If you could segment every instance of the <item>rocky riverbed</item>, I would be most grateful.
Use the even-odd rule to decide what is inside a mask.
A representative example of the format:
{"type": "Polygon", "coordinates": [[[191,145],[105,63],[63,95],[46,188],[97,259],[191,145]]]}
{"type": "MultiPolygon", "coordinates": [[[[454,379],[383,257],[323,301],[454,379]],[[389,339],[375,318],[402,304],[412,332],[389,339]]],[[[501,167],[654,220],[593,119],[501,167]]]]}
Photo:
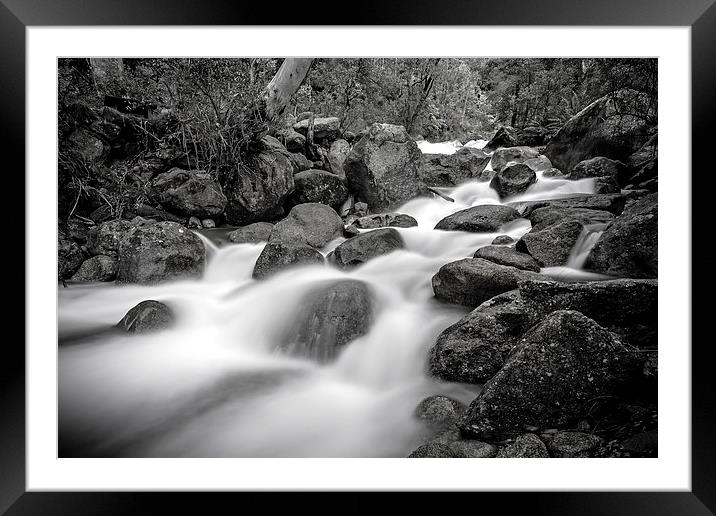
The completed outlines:
{"type": "MultiPolygon", "coordinates": [[[[218,178],[159,159],[145,177],[148,199],[111,220],[70,218],[58,228],[60,456],[610,457],[655,456],[657,445],[657,191],[656,136],[634,122],[621,134],[601,125],[612,106],[602,98],[570,120],[545,146],[520,140],[520,134],[505,127],[490,141],[435,143],[413,140],[400,125],[374,124],[359,135],[342,135],[333,117],[316,117],[313,130],[323,158],[312,162],[302,153],[305,130],[300,121],[288,131],[263,137],[248,171],[218,178]],[[594,136],[585,142],[584,127],[594,136]]],[[[91,135],[77,141],[89,160],[104,159],[91,135]]]]}

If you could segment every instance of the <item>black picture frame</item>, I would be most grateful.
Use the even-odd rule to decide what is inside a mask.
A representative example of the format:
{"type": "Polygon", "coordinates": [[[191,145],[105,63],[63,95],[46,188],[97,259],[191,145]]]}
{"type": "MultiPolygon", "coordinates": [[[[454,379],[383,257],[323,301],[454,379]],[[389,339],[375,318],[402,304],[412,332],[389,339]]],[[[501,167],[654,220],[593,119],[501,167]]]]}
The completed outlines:
{"type": "MultiPolygon", "coordinates": [[[[711,153],[716,107],[716,5],[713,0],[544,0],[532,3],[523,0],[426,2],[409,0],[349,3],[342,6],[323,0],[281,7],[234,0],[91,0],[0,0],[0,106],[0,146],[3,151],[5,189],[13,188],[15,198],[23,198],[25,161],[25,29],[32,26],[137,25],[416,25],[691,26],[692,121],[692,235],[707,235],[709,183],[715,173],[711,153]],[[320,13],[330,13],[334,19],[322,18],[320,13]],[[16,159],[15,165],[8,165],[8,158],[16,159]]],[[[501,512],[521,510],[529,514],[680,514],[699,515],[716,513],[716,427],[712,354],[713,338],[700,337],[696,330],[707,325],[710,303],[698,302],[710,285],[710,281],[697,281],[692,286],[692,492],[480,493],[453,494],[450,503],[455,508],[467,503],[476,510],[488,510],[495,504],[501,512]]],[[[264,510],[276,503],[275,493],[135,493],[25,492],[25,351],[18,338],[6,333],[0,365],[0,511],[10,514],[128,514],[149,512],[212,513],[211,506],[218,503],[243,511],[264,510]]],[[[377,505],[372,495],[354,493],[335,510],[363,512],[377,505]]],[[[18,270],[31,274],[26,265],[24,248],[16,242],[17,226],[12,233],[15,263],[5,276],[19,278],[18,270]]],[[[712,255],[692,253],[692,274],[714,264],[712,255]]],[[[307,505],[332,503],[314,493],[293,494],[307,505]]],[[[429,504],[423,493],[413,493],[410,500],[428,510],[429,504]]],[[[9,305],[24,311],[33,309],[8,296],[9,305]]],[[[12,307],[5,310],[7,328],[21,317],[11,317],[12,307]]],[[[668,171],[689,175],[687,161],[682,171],[668,171]]],[[[443,502],[432,500],[439,507],[444,508],[443,502]]]]}

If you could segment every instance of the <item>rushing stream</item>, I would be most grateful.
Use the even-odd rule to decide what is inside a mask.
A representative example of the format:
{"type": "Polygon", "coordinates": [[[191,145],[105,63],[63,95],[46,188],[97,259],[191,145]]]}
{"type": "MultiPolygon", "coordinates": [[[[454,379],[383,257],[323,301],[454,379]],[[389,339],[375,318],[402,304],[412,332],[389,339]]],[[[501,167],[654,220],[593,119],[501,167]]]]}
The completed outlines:
{"type": "MultiPolygon", "coordinates": [[[[464,315],[468,310],[437,303],[432,296],[431,278],[444,263],[467,257],[502,233],[517,239],[531,228],[523,218],[494,233],[469,233],[432,230],[436,223],[449,214],[476,205],[501,203],[495,191],[486,184],[472,181],[443,191],[455,200],[454,204],[436,196],[411,200],[396,211],[414,216],[420,226],[399,229],[407,248],[375,259],[349,272],[316,266],[293,269],[258,282],[250,277],[263,244],[230,244],[223,237],[227,230],[207,231],[203,237],[208,253],[208,266],[202,279],[151,286],[99,284],[58,289],[60,456],[275,457],[405,457],[420,441],[420,428],[412,416],[416,404],[427,395],[443,393],[469,403],[478,392],[475,386],[435,383],[425,373],[426,355],[439,333],[464,315]],[[282,355],[274,349],[304,296],[320,282],[342,278],[357,278],[371,285],[376,295],[375,320],[370,332],[348,345],[335,362],[321,365],[299,357],[282,355]],[[162,301],[175,311],[179,320],[173,328],[155,334],[127,335],[111,329],[131,307],[147,298],[162,301]]],[[[594,191],[594,179],[574,181],[539,176],[536,185],[506,202],[552,198],[594,191]]],[[[589,279],[591,275],[579,269],[603,227],[585,228],[566,266],[542,270],[552,276],[589,279]]],[[[422,145],[423,152],[453,153],[459,146],[451,143],[422,145]]],[[[341,242],[341,238],[323,249],[325,254],[341,242]]]]}

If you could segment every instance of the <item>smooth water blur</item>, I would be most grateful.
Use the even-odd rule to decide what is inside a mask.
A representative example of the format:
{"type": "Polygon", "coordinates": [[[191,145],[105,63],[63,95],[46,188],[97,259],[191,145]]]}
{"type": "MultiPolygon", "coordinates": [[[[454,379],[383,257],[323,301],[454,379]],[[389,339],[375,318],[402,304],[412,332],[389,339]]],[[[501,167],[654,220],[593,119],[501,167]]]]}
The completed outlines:
{"type": "MultiPolygon", "coordinates": [[[[425,374],[426,355],[439,333],[468,311],[434,301],[430,279],[444,263],[471,256],[501,233],[517,239],[530,229],[530,222],[522,218],[493,233],[470,233],[433,230],[436,223],[447,215],[472,206],[593,192],[594,180],[573,181],[541,178],[526,193],[502,201],[487,183],[469,182],[444,191],[456,201],[452,203],[436,196],[412,200],[397,210],[417,218],[419,227],[399,229],[407,248],[377,258],[347,273],[326,265],[291,269],[259,282],[250,277],[263,244],[232,244],[225,239],[226,230],[204,231],[201,237],[207,249],[208,263],[203,278],[152,286],[101,284],[58,289],[60,456],[317,457],[404,457],[419,443],[421,428],[412,416],[416,404],[427,395],[443,393],[469,403],[480,389],[475,386],[436,383],[425,374]],[[319,364],[300,357],[283,355],[275,350],[305,296],[323,282],[347,278],[365,281],[375,292],[375,318],[370,333],[350,343],[332,364],[319,364]],[[112,328],[131,307],[146,299],[162,300],[176,312],[179,321],[171,329],[148,335],[126,335],[112,328]]],[[[454,141],[420,146],[424,153],[456,148],[454,141]]],[[[544,269],[556,275],[581,274],[578,267],[544,269]]],[[[322,249],[325,255],[344,239],[338,239],[322,249]]]]}

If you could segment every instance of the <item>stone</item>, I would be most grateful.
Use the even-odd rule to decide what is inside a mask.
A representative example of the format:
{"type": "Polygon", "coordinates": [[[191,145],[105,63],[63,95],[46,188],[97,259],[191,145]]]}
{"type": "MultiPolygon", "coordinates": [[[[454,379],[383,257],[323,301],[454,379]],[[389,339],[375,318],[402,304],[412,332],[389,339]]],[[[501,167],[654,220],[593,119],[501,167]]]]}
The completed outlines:
{"type": "Polygon", "coordinates": [[[572,432],[565,431],[557,432],[547,443],[547,449],[552,457],[563,458],[585,458],[594,457],[598,449],[603,443],[602,439],[595,435],[581,432],[572,432]]]}
{"type": "Polygon", "coordinates": [[[423,399],[418,405],[415,410],[415,415],[417,419],[425,423],[428,428],[434,432],[438,432],[454,428],[461,418],[463,413],[467,408],[463,403],[443,395],[434,395],[423,399]]]}
{"type": "Polygon", "coordinates": [[[509,162],[522,163],[530,159],[536,158],[540,155],[538,151],[529,147],[521,146],[514,146],[516,147],[502,148],[497,150],[492,154],[491,161],[491,167],[495,173],[503,170],[509,162]]]}
{"type": "Polygon", "coordinates": [[[341,139],[336,139],[331,145],[328,154],[328,161],[330,165],[331,172],[341,178],[345,179],[346,175],[343,166],[346,158],[350,152],[351,147],[347,140],[341,139]]]}
{"type": "Polygon", "coordinates": [[[538,155],[537,157],[531,158],[526,159],[523,163],[533,170],[534,172],[547,171],[553,169],[552,164],[546,156],[542,155],[538,155]]]}
{"type": "Polygon", "coordinates": [[[527,218],[530,220],[532,226],[531,231],[540,231],[556,224],[570,220],[579,221],[582,225],[605,224],[614,220],[614,215],[607,211],[582,208],[556,207],[549,205],[544,207],[533,210],[527,218]]]}
{"type": "Polygon", "coordinates": [[[289,328],[279,349],[286,353],[325,362],[333,360],[342,348],[357,338],[368,333],[372,324],[373,316],[374,295],[369,286],[362,281],[354,280],[341,280],[321,287],[308,294],[299,304],[300,310],[289,328]]]}
{"type": "Polygon", "coordinates": [[[268,242],[264,247],[255,264],[252,276],[255,279],[262,279],[268,276],[292,267],[306,265],[324,264],[325,260],[323,255],[313,247],[305,244],[297,244],[278,242],[268,242]]]}
{"type": "Polygon", "coordinates": [[[301,152],[305,149],[306,139],[304,135],[296,131],[292,128],[287,128],[277,132],[277,139],[285,146],[287,150],[293,153],[301,152]]]}
{"type": "Polygon", "coordinates": [[[103,255],[96,255],[84,261],[78,270],[69,280],[73,282],[99,282],[112,281],[115,279],[117,271],[117,258],[103,255]]]}
{"type": "Polygon", "coordinates": [[[654,109],[649,106],[648,96],[633,90],[623,89],[597,99],[574,116],[554,135],[545,148],[544,153],[558,169],[569,175],[578,163],[589,158],[600,156],[624,162],[636,151],[640,149],[652,136],[655,127],[643,117],[628,114],[634,112],[653,113],[654,109]]]}
{"type": "Polygon", "coordinates": [[[158,202],[166,209],[172,212],[189,217],[194,216],[201,219],[219,216],[223,213],[227,203],[227,198],[223,193],[218,183],[214,181],[210,175],[204,171],[194,170],[189,171],[175,168],[167,172],[158,175],[152,180],[151,187],[158,202]]]}
{"type": "Polygon", "coordinates": [[[541,275],[537,273],[521,270],[514,267],[499,265],[481,258],[468,258],[446,264],[432,277],[432,285],[436,298],[442,301],[474,308],[493,297],[516,288],[518,281],[523,281],[529,279],[544,279],[541,275]]]}
{"type": "Polygon", "coordinates": [[[493,172],[485,170],[491,158],[481,150],[468,147],[463,147],[453,154],[449,155],[439,154],[423,154],[424,163],[421,173],[422,180],[429,186],[437,187],[454,186],[471,179],[486,181],[491,179],[493,172]]]}
{"type": "Polygon", "coordinates": [[[611,177],[616,181],[621,176],[621,170],[625,167],[624,163],[601,156],[597,156],[580,162],[575,165],[573,170],[570,175],[570,179],[575,180],[587,178],[594,178],[606,176],[611,177]]]}
{"type": "Polygon", "coordinates": [[[655,454],[658,450],[658,433],[655,429],[651,431],[643,432],[634,435],[626,439],[622,443],[622,447],[629,452],[636,455],[648,455],[655,454]]]}
{"type": "Polygon", "coordinates": [[[267,242],[274,225],[266,222],[258,222],[238,228],[227,235],[229,241],[239,244],[244,243],[252,243],[267,242]]]}
{"type": "Polygon", "coordinates": [[[119,220],[108,221],[93,227],[88,231],[87,238],[87,248],[90,255],[97,255],[116,256],[119,249],[120,242],[134,226],[130,221],[118,219],[119,220]]]}
{"type": "Polygon", "coordinates": [[[546,446],[535,434],[529,433],[518,436],[514,442],[499,450],[497,454],[497,458],[548,458],[549,456],[546,446]]]}
{"type": "Polygon", "coordinates": [[[196,234],[179,224],[171,222],[158,222],[158,223],[135,226],[121,239],[118,251],[119,264],[118,262],[117,281],[121,283],[155,283],[181,279],[198,278],[203,274],[206,257],[205,245],[196,234]]]}
{"type": "Polygon", "coordinates": [[[208,228],[206,229],[215,228],[216,226],[215,221],[209,218],[207,218],[200,221],[203,228],[208,228]]]}
{"type": "Polygon", "coordinates": [[[515,243],[515,241],[511,236],[507,235],[499,235],[490,243],[493,245],[509,245],[513,243],[515,243]]]}
{"type": "Polygon", "coordinates": [[[540,272],[540,265],[532,256],[520,252],[515,249],[507,247],[491,245],[479,248],[474,254],[472,258],[483,258],[499,265],[505,265],[528,271],[540,272]]]}
{"type": "Polygon", "coordinates": [[[551,169],[544,170],[542,174],[543,179],[544,178],[564,178],[565,176],[559,169],[555,168],[549,168],[551,169]]]}
{"type": "Polygon", "coordinates": [[[95,134],[86,128],[78,128],[71,133],[67,138],[67,143],[69,150],[81,160],[85,164],[91,166],[100,164],[106,159],[109,154],[110,148],[108,144],[95,134]]]}
{"type": "Polygon", "coordinates": [[[447,444],[436,442],[430,442],[420,446],[408,455],[408,458],[458,458],[461,456],[447,444]]]}
{"type": "Polygon", "coordinates": [[[394,213],[381,213],[357,218],[352,224],[361,229],[372,229],[384,227],[400,227],[404,228],[417,226],[418,222],[412,217],[406,214],[394,213]]]}
{"type": "Polygon", "coordinates": [[[585,268],[594,271],[615,276],[631,278],[656,278],[658,273],[658,211],[657,194],[653,193],[635,201],[626,207],[623,213],[607,226],[587,258],[585,268]]]}
{"type": "Polygon", "coordinates": [[[271,231],[269,238],[270,243],[278,242],[297,245],[306,245],[318,249],[323,247],[333,240],[342,236],[344,227],[342,219],[331,207],[320,203],[304,203],[293,207],[286,218],[275,224],[271,231]]]}
{"type": "Polygon", "coordinates": [[[479,205],[457,212],[446,217],[437,223],[434,229],[456,231],[479,232],[492,232],[497,231],[506,224],[520,218],[520,214],[515,209],[508,206],[498,205],[479,205]]]}
{"type": "Polygon", "coordinates": [[[294,178],[295,188],[289,199],[290,204],[294,205],[306,203],[321,203],[329,206],[338,211],[346,200],[349,194],[346,184],[341,178],[327,171],[312,169],[295,174],[294,178]]]}
{"type": "Polygon", "coordinates": [[[495,174],[490,182],[490,186],[497,191],[498,195],[503,199],[523,192],[537,181],[536,174],[528,165],[521,163],[508,164],[508,165],[500,171],[495,174]]]}
{"type": "Polygon", "coordinates": [[[498,450],[495,445],[475,440],[459,440],[449,443],[448,445],[453,452],[460,458],[491,458],[496,457],[498,450]]]}
{"type": "Polygon", "coordinates": [[[576,242],[582,232],[583,226],[579,221],[568,219],[561,223],[556,223],[538,231],[532,230],[523,236],[516,244],[516,250],[531,255],[541,266],[548,267],[565,265],[576,242]]]}
{"type": "Polygon", "coordinates": [[[527,332],[497,374],[485,384],[481,393],[471,404],[460,426],[462,433],[470,437],[491,439],[519,434],[526,425],[541,428],[559,428],[574,424],[584,418],[591,400],[603,396],[621,396],[639,372],[642,360],[634,349],[626,346],[613,334],[579,312],[561,310],[550,313],[527,332]]]}
{"type": "Polygon", "coordinates": [[[190,229],[201,229],[202,227],[202,223],[200,219],[197,217],[194,216],[190,217],[187,223],[187,227],[190,229]]]}
{"type": "Polygon", "coordinates": [[[518,343],[523,333],[530,328],[535,318],[529,308],[522,300],[518,291],[514,290],[496,296],[486,301],[460,320],[443,331],[429,353],[428,368],[431,375],[444,381],[477,384],[485,383],[497,373],[512,350],[518,343]]]}
{"type": "Polygon", "coordinates": [[[616,194],[591,194],[579,195],[549,200],[531,201],[521,201],[508,203],[508,206],[512,207],[518,211],[521,217],[529,217],[534,210],[545,207],[562,208],[578,208],[602,211],[607,211],[615,215],[621,214],[628,198],[625,194],[616,194]]]}
{"type": "Polygon", "coordinates": [[[153,300],[147,300],[138,304],[127,312],[127,313],[116,326],[129,333],[142,334],[158,331],[171,327],[175,319],[173,312],[166,304],[153,300]]]}
{"type": "MultiPolygon", "coordinates": [[[[332,141],[336,139],[340,133],[340,120],[336,117],[315,117],[313,124],[313,137],[316,142],[320,142],[325,140],[332,141]]],[[[294,130],[304,136],[308,135],[307,134],[310,118],[298,121],[293,127],[294,130]]]]}
{"type": "Polygon", "coordinates": [[[395,125],[374,123],[369,130],[353,147],[343,163],[349,188],[356,196],[358,201],[365,201],[372,210],[382,210],[391,208],[419,196],[427,195],[427,188],[420,178],[422,163],[422,154],[415,143],[408,135],[404,127],[395,125]]]}
{"type": "Polygon", "coordinates": [[[404,248],[405,244],[398,231],[392,228],[383,228],[364,233],[349,239],[337,246],[331,254],[331,262],[339,268],[344,269],[354,267],[362,264],[374,258],[387,254],[396,250],[404,248]]]}
{"type": "Polygon", "coordinates": [[[58,280],[64,280],[70,278],[81,266],[85,259],[85,255],[80,247],[73,241],[62,231],[58,231],[58,280]]]}

